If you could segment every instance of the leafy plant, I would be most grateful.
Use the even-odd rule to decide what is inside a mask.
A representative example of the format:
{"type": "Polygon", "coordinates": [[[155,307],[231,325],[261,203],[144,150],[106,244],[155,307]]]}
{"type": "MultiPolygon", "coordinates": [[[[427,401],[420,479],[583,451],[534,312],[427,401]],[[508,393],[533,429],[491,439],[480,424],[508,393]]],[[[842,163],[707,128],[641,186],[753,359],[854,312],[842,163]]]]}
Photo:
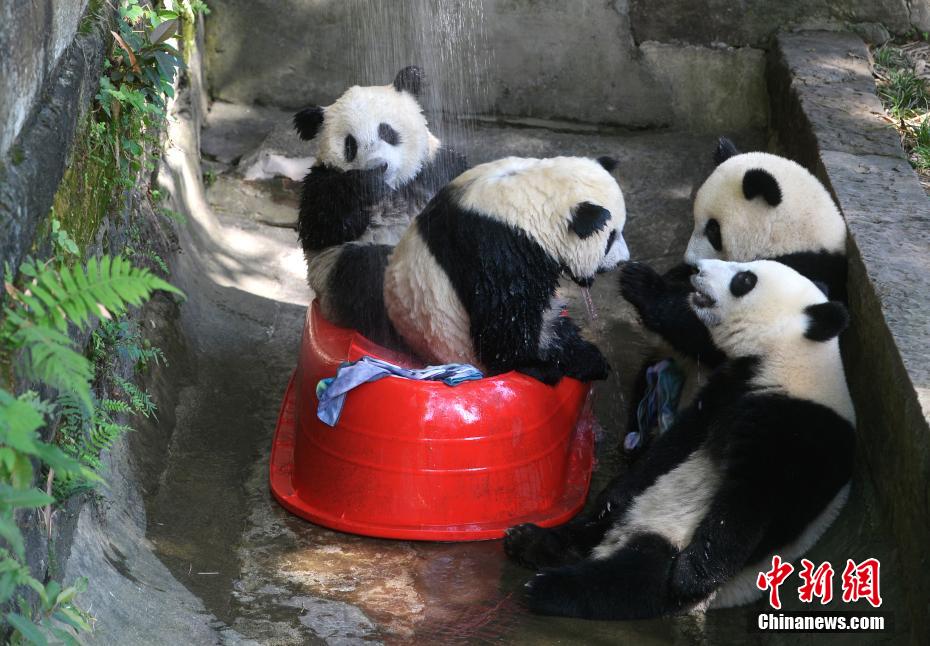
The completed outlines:
{"type": "MultiPolygon", "coordinates": [[[[43,462],[61,480],[91,484],[100,480],[93,465],[41,439],[39,432],[60,412],[95,418],[89,445],[99,448],[107,447],[122,431],[109,420],[96,418],[91,383],[94,372],[92,362],[78,352],[67,333],[69,325],[85,330],[94,319],[125,312],[129,305],[141,305],[155,289],[181,294],[177,289],[143,269],[136,269],[122,259],[106,256],[72,268],[61,262],[40,263],[29,258],[19,269],[23,285],[15,287],[9,266],[6,270],[7,299],[3,308],[0,335],[5,366],[10,366],[15,356],[17,368],[5,370],[8,386],[15,379],[54,390],[58,395],[47,401],[31,390],[17,397],[6,388],[0,388],[0,571],[0,605],[7,606],[16,596],[20,612],[9,610],[4,620],[16,630],[15,639],[45,644],[49,635],[67,642],[76,643],[66,627],[82,630],[90,628],[86,617],[72,602],[83,584],[63,590],[53,581],[44,585],[33,576],[25,564],[24,539],[17,523],[17,513],[53,504],[54,498],[34,487],[34,459],[43,462]],[[24,587],[31,589],[39,596],[40,606],[36,623],[31,622],[28,602],[17,591],[24,587]]],[[[151,409],[151,401],[134,395],[129,404],[151,409]]]]}

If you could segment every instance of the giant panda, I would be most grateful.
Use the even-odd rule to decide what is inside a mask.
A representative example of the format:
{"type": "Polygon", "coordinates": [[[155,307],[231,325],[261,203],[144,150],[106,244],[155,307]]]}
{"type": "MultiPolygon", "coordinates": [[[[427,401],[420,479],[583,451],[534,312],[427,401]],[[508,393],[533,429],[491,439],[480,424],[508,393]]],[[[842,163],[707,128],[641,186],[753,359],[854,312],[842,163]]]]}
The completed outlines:
{"type": "MultiPolygon", "coordinates": [[[[541,159],[511,157],[475,166],[444,187],[417,217],[385,261],[382,289],[346,289],[334,292],[336,309],[375,312],[360,331],[367,336],[384,333],[385,325],[422,359],[435,363],[470,362],[490,376],[516,369],[551,384],[566,375],[588,380],[606,377],[607,362],[594,345],[582,339],[575,323],[561,315],[564,304],[556,292],[562,275],[585,287],[592,283],[597,273],[611,270],[630,256],[622,235],[626,214],[622,191],[610,172],[617,162],[608,158],[561,157],[541,159]]],[[[344,280],[334,263],[327,271],[332,285],[344,280]]]]}
{"type": "Polygon", "coordinates": [[[564,275],[583,287],[591,285],[597,273],[609,270],[630,257],[622,233],[626,215],[622,191],[610,172],[617,163],[609,158],[560,157],[543,159],[509,157],[475,167],[459,176],[430,203],[396,246],[385,273],[384,298],[390,320],[409,346],[424,359],[441,363],[468,362],[493,375],[515,369],[551,384],[566,375],[583,380],[606,378],[607,364],[599,350],[580,336],[577,326],[561,314],[565,303],[556,294],[560,276],[564,275]]]}
{"type": "MultiPolygon", "coordinates": [[[[685,387],[681,402],[687,403],[700,386],[698,375],[724,361],[723,353],[715,347],[707,330],[688,305],[689,279],[695,263],[706,258],[745,262],[762,259],[776,260],[793,268],[822,287],[832,299],[846,303],[846,228],[844,220],[828,192],[816,177],[794,161],[772,154],[761,152],[740,153],[731,141],[721,137],[714,152],[715,169],[696,193],[693,208],[694,227],[682,263],[661,275],[644,263],[626,263],[619,275],[621,295],[635,307],[644,326],[661,337],[677,354],[679,367],[684,369],[685,387]]],[[[632,401],[639,402],[645,389],[645,365],[639,372],[632,401]]],[[[628,423],[636,425],[635,407],[628,423]]]]}
{"type": "Polygon", "coordinates": [[[465,158],[443,145],[430,131],[417,99],[422,87],[422,70],[414,65],[401,70],[390,85],[366,87],[353,86],[328,107],[310,106],[294,116],[294,125],[301,139],[318,141],[317,161],[303,180],[298,219],[298,234],[308,265],[308,281],[332,322],[349,327],[364,325],[370,313],[353,308],[343,312],[333,309],[331,291],[351,287],[351,283],[334,285],[324,279],[322,274],[365,281],[372,271],[382,271],[388,254],[411,220],[442,186],[465,169],[465,158]],[[329,271],[334,264],[337,272],[329,271]]]}
{"type": "Polygon", "coordinates": [[[818,287],[785,264],[765,260],[746,263],[700,260],[688,303],[726,357],[693,402],[628,472],[614,480],[600,496],[595,511],[551,530],[525,524],[509,529],[505,539],[506,554],[521,564],[546,569],[528,584],[529,606],[538,613],[600,619],[637,619],[747,603],[762,594],[754,584],[758,572],[768,569],[773,553],[792,561],[810,548],[838,514],[848,495],[853,462],[855,417],[836,338],[848,323],[844,304],[828,300],[818,287]]]}

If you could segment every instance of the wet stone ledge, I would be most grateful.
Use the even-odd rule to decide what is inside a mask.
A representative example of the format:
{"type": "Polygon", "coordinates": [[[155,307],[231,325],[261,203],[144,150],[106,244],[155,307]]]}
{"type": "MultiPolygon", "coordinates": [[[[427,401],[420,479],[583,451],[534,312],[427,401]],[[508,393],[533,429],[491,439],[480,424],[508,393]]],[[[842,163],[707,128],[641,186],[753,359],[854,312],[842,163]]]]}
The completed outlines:
{"type": "Polygon", "coordinates": [[[787,154],[804,162],[831,190],[848,224],[850,260],[849,293],[853,326],[844,336],[844,354],[850,386],[856,403],[859,427],[859,474],[872,480],[898,547],[902,572],[910,573],[901,584],[906,594],[911,636],[930,634],[930,556],[925,549],[930,533],[930,311],[930,201],[904,155],[896,132],[882,119],[883,108],[875,92],[868,49],[859,37],[848,33],[802,32],[781,35],[768,63],[773,125],[787,154]]]}

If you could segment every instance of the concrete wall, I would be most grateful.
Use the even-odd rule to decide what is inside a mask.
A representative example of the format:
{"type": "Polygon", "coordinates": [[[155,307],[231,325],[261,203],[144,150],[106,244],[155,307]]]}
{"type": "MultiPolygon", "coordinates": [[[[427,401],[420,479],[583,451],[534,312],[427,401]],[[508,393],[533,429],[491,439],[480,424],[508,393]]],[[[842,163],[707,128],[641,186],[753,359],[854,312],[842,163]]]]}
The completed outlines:
{"type": "Polygon", "coordinates": [[[767,117],[762,57],[758,50],[714,47],[669,48],[655,44],[640,48],[634,41],[629,0],[465,0],[455,3],[431,0],[213,0],[207,21],[206,60],[209,86],[214,99],[295,108],[311,103],[329,103],[351,84],[388,83],[397,69],[415,62],[424,66],[434,84],[426,109],[445,107],[447,111],[604,123],[634,127],[670,126],[684,121],[692,128],[712,130],[723,120],[731,130],[766,125],[767,117]],[[714,115],[701,108],[709,102],[723,110],[714,115]],[[730,64],[736,62],[739,73],[734,75],[730,64]]]}
{"type": "Polygon", "coordinates": [[[927,6],[927,0],[868,0],[630,0],[630,13],[633,36],[638,43],[649,40],[670,41],[697,44],[725,43],[734,46],[768,47],[774,34],[780,30],[791,30],[801,28],[822,28],[835,29],[841,26],[855,28],[859,31],[880,33],[879,25],[891,33],[902,33],[910,30],[912,21],[910,3],[918,13],[920,5],[927,6]]]}
{"type": "Polygon", "coordinates": [[[5,155],[28,118],[34,103],[47,79],[51,76],[63,53],[74,38],[88,0],[13,0],[0,3],[0,159],[5,155]]]}
{"type": "MultiPolygon", "coordinates": [[[[895,582],[903,589],[908,608],[894,608],[897,621],[910,626],[912,643],[925,643],[915,637],[930,634],[930,562],[925,543],[930,533],[930,370],[930,311],[927,306],[930,289],[930,202],[903,152],[897,132],[883,120],[883,106],[876,95],[868,51],[856,34],[804,32],[781,36],[771,58],[772,117],[787,154],[803,163],[830,188],[849,226],[849,303],[853,324],[843,337],[844,360],[858,419],[858,474],[875,486],[880,510],[893,538],[904,577],[895,582]]],[[[906,642],[897,622],[899,642],[906,642]]]]}
{"type": "Polygon", "coordinates": [[[209,86],[214,99],[295,108],[311,103],[328,103],[351,84],[387,83],[399,67],[415,62],[424,65],[435,83],[426,109],[602,123],[633,127],[681,126],[708,131],[760,127],[767,119],[762,53],[779,29],[799,27],[854,28],[873,40],[910,29],[913,22],[930,22],[928,0],[571,0],[342,0],[213,0],[207,21],[206,58],[209,86]]]}

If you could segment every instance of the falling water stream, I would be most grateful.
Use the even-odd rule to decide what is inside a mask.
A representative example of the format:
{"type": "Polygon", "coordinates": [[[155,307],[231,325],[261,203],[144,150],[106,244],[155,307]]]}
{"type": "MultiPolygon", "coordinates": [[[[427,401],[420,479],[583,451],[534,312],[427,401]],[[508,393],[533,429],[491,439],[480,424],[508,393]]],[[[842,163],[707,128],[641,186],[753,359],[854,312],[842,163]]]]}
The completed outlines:
{"type": "Polygon", "coordinates": [[[483,0],[350,0],[344,35],[346,42],[365,42],[365,47],[348,48],[348,55],[356,73],[355,82],[361,85],[386,83],[403,67],[414,64],[421,66],[426,74],[426,84],[420,100],[430,120],[431,129],[446,143],[468,155],[473,126],[468,116],[486,112],[489,104],[487,75],[491,66],[491,49],[488,42],[483,0]]]}

